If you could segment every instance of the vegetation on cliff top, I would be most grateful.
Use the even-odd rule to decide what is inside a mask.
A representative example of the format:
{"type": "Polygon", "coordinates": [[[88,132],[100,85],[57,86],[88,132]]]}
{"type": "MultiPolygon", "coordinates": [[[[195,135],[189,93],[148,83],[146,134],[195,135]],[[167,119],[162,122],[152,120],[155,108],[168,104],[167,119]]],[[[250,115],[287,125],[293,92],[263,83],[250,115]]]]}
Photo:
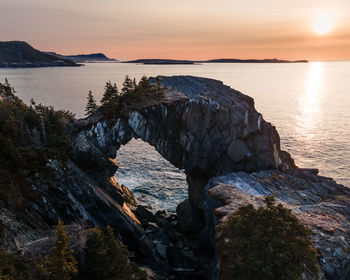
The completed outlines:
{"type": "Polygon", "coordinates": [[[30,106],[23,103],[15,94],[16,93],[6,80],[5,84],[0,84],[0,175],[2,179],[0,181],[0,200],[4,201],[6,205],[11,205],[23,210],[27,201],[35,198],[35,193],[32,189],[28,178],[32,175],[42,171],[47,171],[46,164],[49,158],[53,159],[66,160],[67,153],[71,146],[70,138],[66,131],[67,124],[74,119],[74,115],[66,111],[56,111],[52,106],[36,105],[34,100],[30,106]]]}
{"type": "Polygon", "coordinates": [[[101,106],[98,106],[90,90],[87,98],[88,102],[86,108],[86,116],[92,116],[96,111],[100,111],[105,117],[120,118],[135,110],[140,110],[146,107],[158,104],[163,100],[164,94],[159,82],[155,84],[150,83],[149,79],[144,75],[137,84],[136,79],[131,79],[126,75],[121,92],[119,92],[116,83],[112,84],[110,81],[106,83],[105,90],[101,102],[101,106]]]}
{"type": "Polygon", "coordinates": [[[253,280],[257,279],[266,280],[302,280],[302,273],[309,273],[318,274],[319,270],[318,261],[319,254],[312,244],[311,237],[312,231],[301,223],[292,212],[281,204],[276,205],[273,197],[269,196],[265,198],[265,207],[254,208],[252,205],[242,206],[229,217],[228,221],[222,224],[219,229],[222,233],[217,245],[220,256],[221,279],[253,280]]]}

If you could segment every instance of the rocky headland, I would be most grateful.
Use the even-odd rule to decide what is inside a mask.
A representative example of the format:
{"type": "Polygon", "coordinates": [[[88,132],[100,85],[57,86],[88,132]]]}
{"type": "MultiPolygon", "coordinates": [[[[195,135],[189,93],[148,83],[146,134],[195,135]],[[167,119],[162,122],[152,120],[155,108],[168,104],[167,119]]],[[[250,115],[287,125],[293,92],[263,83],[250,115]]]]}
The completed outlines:
{"type": "Polygon", "coordinates": [[[0,42],[0,68],[27,68],[48,67],[81,66],[70,59],[66,57],[59,57],[50,53],[42,52],[34,48],[27,43],[22,41],[10,41],[6,42],[0,42]]]}
{"type": "MultiPolygon", "coordinates": [[[[112,226],[132,253],[136,262],[153,270],[159,279],[218,279],[220,274],[218,267],[218,252],[214,243],[221,237],[215,227],[240,206],[249,203],[259,206],[264,196],[271,195],[290,209],[307,225],[313,229],[313,242],[322,254],[320,261],[322,279],[348,279],[350,275],[350,226],[350,190],[332,180],[318,175],[318,170],[298,168],[289,154],[281,149],[279,136],[274,126],[264,120],[261,114],[255,110],[253,99],[215,80],[189,76],[160,77],[149,79],[155,83],[160,83],[164,90],[164,99],[160,102],[131,112],[118,118],[107,117],[99,112],[88,118],[67,122],[67,131],[72,143],[64,163],[56,159],[49,159],[46,165],[50,175],[26,172],[26,179],[38,196],[28,201],[27,210],[20,213],[8,204],[0,202],[0,218],[4,237],[1,245],[9,250],[18,250],[27,254],[34,254],[47,240],[51,228],[60,219],[74,228],[86,228],[88,224],[104,227],[108,224],[112,226]],[[153,146],[162,156],[176,167],[184,169],[187,177],[189,198],[178,206],[176,216],[163,212],[152,213],[151,210],[137,204],[127,186],[120,185],[114,175],[119,165],[115,159],[121,145],[127,144],[132,138],[139,138],[153,146]],[[81,226],[73,227],[76,222],[81,226]]],[[[23,135],[39,145],[44,145],[46,132],[23,122],[23,135]]],[[[305,275],[305,279],[319,279],[318,275],[305,275]]],[[[8,95],[1,93],[0,99],[9,99],[8,95]]]]}
{"type": "Polygon", "coordinates": [[[96,53],[92,54],[86,54],[72,55],[68,55],[64,56],[64,57],[73,61],[77,63],[88,63],[107,62],[117,62],[117,60],[112,58],[108,58],[105,54],[101,53],[96,53]]]}

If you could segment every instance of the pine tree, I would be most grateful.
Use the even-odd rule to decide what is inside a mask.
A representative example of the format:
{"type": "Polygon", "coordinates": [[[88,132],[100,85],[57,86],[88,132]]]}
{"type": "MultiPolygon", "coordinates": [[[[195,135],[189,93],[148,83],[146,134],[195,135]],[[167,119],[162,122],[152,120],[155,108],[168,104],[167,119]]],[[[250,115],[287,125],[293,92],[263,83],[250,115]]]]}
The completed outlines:
{"type": "Polygon", "coordinates": [[[152,85],[149,80],[146,76],[143,76],[139,82],[138,87],[139,91],[143,94],[146,95],[153,92],[154,91],[152,85]]]}
{"type": "Polygon", "coordinates": [[[28,274],[23,259],[18,257],[14,254],[10,254],[6,252],[0,248],[0,280],[24,280],[28,279],[28,274]]]}
{"type": "Polygon", "coordinates": [[[155,92],[158,97],[161,98],[164,96],[164,92],[162,87],[160,78],[158,75],[156,78],[155,92]]]}
{"type": "Polygon", "coordinates": [[[102,106],[106,105],[110,103],[111,103],[111,101],[115,100],[119,95],[118,89],[115,83],[113,85],[110,80],[109,82],[106,83],[105,90],[104,94],[101,100],[101,102],[102,106]]]}
{"type": "Polygon", "coordinates": [[[106,261],[106,265],[110,268],[109,270],[111,275],[120,275],[120,278],[124,277],[129,276],[131,272],[131,268],[128,262],[128,252],[125,246],[124,246],[115,238],[113,230],[110,226],[107,226],[106,230],[104,233],[104,240],[107,250],[106,252],[109,257],[106,261]]]}
{"type": "Polygon", "coordinates": [[[77,265],[77,261],[73,254],[73,250],[68,249],[68,245],[69,237],[66,233],[66,231],[62,221],[60,220],[57,227],[56,234],[56,241],[54,246],[51,251],[51,255],[48,257],[40,264],[39,269],[44,275],[46,279],[55,280],[69,280],[74,275],[78,273],[77,265]]]}
{"type": "Polygon", "coordinates": [[[128,261],[128,250],[115,238],[113,230],[109,225],[104,232],[98,228],[91,229],[91,233],[88,237],[85,250],[84,273],[87,279],[100,280],[118,280],[141,279],[134,277],[133,272],[138,271],[131,266],[128,261]]]}
{"type": "Polygon", "coordinates": [[[137,85],[136,79],[134,77],[132,84],[133,84],[133,88],[136,89],[137,85]]]}
{"type": "Polygon", "coordinates": [[[90,232],[86,244],[84,251],[84,262],[83,269],[87,279],[103,279],[105,276],[105,268],[106,250],[103,237],[103,231],[98,228],[94,228],[90,230],[90,232]]]}
{"type": "Polygon", "coordinates": [[[94,114],[98,107],[98,106],[93,95],[92,96],[92,91],[90,90],[87,97],[88,101],[85,109],[86,113],[84,113],[88,116],[90,116],[94,114]]]}
{"type": "Polygon", "coordinates": [[[123,83],[122,93],[125,94],[129,94],[133,92],[135,88],[133,80],[130,79],[128,75],[127,74],[123,83]]]}

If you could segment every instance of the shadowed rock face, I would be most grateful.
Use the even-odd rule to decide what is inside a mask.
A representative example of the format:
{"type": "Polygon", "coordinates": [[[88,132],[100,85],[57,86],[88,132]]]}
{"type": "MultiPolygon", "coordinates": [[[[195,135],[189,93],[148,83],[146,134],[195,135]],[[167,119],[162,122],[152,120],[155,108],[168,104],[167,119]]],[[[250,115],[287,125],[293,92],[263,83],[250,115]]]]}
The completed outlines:
{"type": "MultiPolygon", "coordinates": [[[[114,158],[120,145],[125,144],[133,138],[139,138],[155,147],[159,153],[176,167],[185,171],[189,185],[189,202],[178,207],[178,214],[185,219],[179,219],[184,231],[197,231],[202,225],[201,214],[196,211],[202,209],[204,198],[204,187],[210,177],[234,171],[256,171],[266,169],[275,169],[282,166],[282,153],[280,149],[280,140],[275,128],[271,124],[264,121],[261,115],[255,110],[253,99],[215,80],[188,76],[160,77],[165,93],[164,103],[130,113],[127,117],[122,119],[98,121],[91,124],[88,129],[81,131],[75,141],[73,153],[77,158],[86,157],[82,164],[89,162],[90,148],[85,151],[82,150],[88,142],[94,143],[91,149],[98,149],[114,158]]],[[[293,166],[289,162],[286,166],[293,166]]]]}

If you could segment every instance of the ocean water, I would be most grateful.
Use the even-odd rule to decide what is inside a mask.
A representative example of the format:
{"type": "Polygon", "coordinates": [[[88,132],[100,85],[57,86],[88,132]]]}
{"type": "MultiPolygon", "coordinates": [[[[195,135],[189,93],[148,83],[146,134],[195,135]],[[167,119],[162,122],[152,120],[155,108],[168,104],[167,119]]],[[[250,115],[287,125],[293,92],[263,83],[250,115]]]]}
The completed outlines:
{"type": "MultiPolygon", "coordinates": [[[[298,166],[319,169],[321,175],[332,177],[339,183],[350,187],[350,62],[311,62],[313,63],[279,64],[213,64],[191,65],[143,65],[114,63],[88,64],[84,67],[74,68],[4,69],[0,69],[0,82],[6,77],[15,88],[18,95],[27,103],[32,97],[38,102],[74,112],[79,117],[83,117],[87,93],[91,89],[98,100],[101,98],[106,81],[110,80],[121,86],[125,74],[138,79],[143,75],[151,76],[162,75],[194,75],[222,80],[226,84],[254,98],[256,109],[263,114],[264,119],[276,126],[281,138],[282,149],[291,153],[298,166]]],[[[149,145],[139,140],[133,140],[118,151],[117,157],[120,167],[116,175],[119,181],[131,189],[139,200],[158,209],[174,210],[177,204],[187,196],[187,186],[183,172],[175,168],[165,160],[149,145]]]]}

